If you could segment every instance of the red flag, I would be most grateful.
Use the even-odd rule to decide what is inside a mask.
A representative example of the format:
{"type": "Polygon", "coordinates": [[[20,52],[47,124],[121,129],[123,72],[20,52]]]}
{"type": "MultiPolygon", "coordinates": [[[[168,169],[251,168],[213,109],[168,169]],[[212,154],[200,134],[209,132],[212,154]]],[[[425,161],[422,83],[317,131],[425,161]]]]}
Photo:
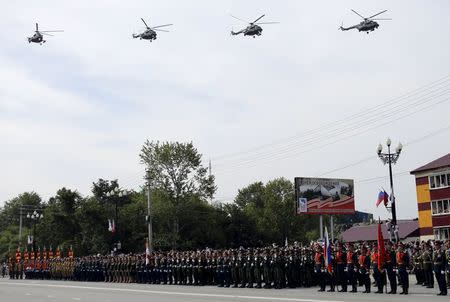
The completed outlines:
{"type": "Polygon", "coordinates": [[[378,227],[378,266],[379,270],[382,270],[383,269],[386,257],[386,251],[385,249],[384,240],[381,227],[381,223],[379,220],[378,227]]]}

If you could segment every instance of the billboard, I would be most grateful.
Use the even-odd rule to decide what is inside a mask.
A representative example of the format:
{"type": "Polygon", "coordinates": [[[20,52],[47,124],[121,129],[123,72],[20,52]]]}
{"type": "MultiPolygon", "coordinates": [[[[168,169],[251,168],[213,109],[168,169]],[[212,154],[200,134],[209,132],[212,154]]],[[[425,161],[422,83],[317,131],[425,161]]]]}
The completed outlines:
{"type": "Polygon", "coordinates": [[[296,206],[296,214],[355,214],[354,193],[354,180],[349,179],[311,178],[295,177],[295,184],[296,206]]]}

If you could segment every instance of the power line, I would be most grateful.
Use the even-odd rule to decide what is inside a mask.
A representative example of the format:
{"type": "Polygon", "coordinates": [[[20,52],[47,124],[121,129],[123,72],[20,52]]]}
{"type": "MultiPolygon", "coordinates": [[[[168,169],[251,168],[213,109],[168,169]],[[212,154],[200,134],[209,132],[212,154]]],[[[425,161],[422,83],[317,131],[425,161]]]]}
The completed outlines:
{"type": "Polygon", "coordinates": [[[343,118],[339,120],[331,122],[317,128],[312,129],[305,132],[301,134],[262,145],[243,151],[233,153],[220,156],[213,157],[214,161],[219,161],[224,158],[231,158],[241,154],[254,153],[253,151],[257,151],[261,149],[273,147],[271,146],[275,145],[280,144],[294,140],[309,134],[313,134],[323,129],[329,128],[333,128],[340,123],[347,122],[355,117],[360,118],[368,114],[372,113],[380,108],[385,108],[385,105],[394,104],[394,103],[402,100],[407,99],[412,96],[419,94],[442,84],[446,83],[449,79],[450,75],[448,75],[436,81],[432,82],[410,92],[404,94],[398,97],[390,99],[380,104],[373,106],[350,115],[343,118]]]}
{"type": "MultiPolygon", "coordinates": [[[[357,128],[366,127],[372,124],[379,124],[381,120],[385,120],[390,118],[394,116],[398,113],[402,113],[408,110],[413,109],[430,102],[436,100],[435,98],[441,97],[450,92],[450,89],[439,93],[439,94],[430,96],[424,99],[420,99],[413,103],[410,103],[405,106],[401,107],[396,106],[398,110],[392,110],[392,108],[388,108],[389,112],[381,115],[381,119],[379,116],[373,116],[355,124],[350,124],[345,127],[347,128],[335,129],[334,128],[333,132],[328,133],[325,138],[332,138],[342,134],[345,134],[357,128]]],[[[246,163],[264,159],[280,153],[280,151],[285,151],[290,152],[295,151],[294,148],[301,143],[304,145],[308,145],[323,141],[325,137],[321,136],[317,136],[309,139],[304,139],[298,142],[293,146],[289,147],[284,147],[284,150],[281,150],[275,153],[273,151],[265,154],[261,154],[260,156],[256,155],[246,160],[237,161],[236,163],[227,166],[227,167],[240,165],[246,163]]],[[[434,104],[442,103],[439,101],[434,104]]],[[[220,163],[218,166],[220,167],[220,163]]],[[[392,120],[389,121],[393,122],[392,120]]]]}

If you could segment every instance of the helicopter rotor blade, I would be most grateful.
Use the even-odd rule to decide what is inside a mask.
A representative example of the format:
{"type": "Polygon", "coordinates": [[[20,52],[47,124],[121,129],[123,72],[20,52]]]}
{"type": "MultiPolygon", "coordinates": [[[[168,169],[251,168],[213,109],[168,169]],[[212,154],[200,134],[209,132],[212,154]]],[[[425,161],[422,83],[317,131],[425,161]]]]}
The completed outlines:
{"type": "Polygon", "coordinates": [[[239,18],[231,14],[230,15],[230,16],[240,21],[247,23],[249,23],[249,22],[239,18]]]}
{"type": "Polygon", "coordinates": [[[278,24],[281,22],[260,22],[256,23],[253,23],[257,25],[262,24],[278,24]]]}
{"type": "Polygon", "coordinates": [[[141,18],[142,21],[145,25],[148,30],[149,27],[146,22],[145,22],[143,18],[141,18]]]}
{"type": "Polygon", "coordinates": [[[156,31],[165,32],[169,32],[171,31],[160,29],[154,29],[156,31]]]}
{"type": "Polygon", "coordinates": [[[164,24],[166,25],[161,25],[150,28],[153,29],[159,28],[162,27],[171,26],[174,24],[164,24]]]}
{"type": "Polygon", "coordinates": [[[46,33],[47,32],[39,32],[43,35],[51,36],[55,36],[54,35],[46,33]]]}
{"type": "Polygon", "coordinates": [[[38,31],[38,23],[36,23],[36,31],[38,31]]]}
{"type": "Polygon", "coordinates": [[[361,17],[361,18],[366,19],[366,18],[362,16],[362,15],[355,11],[356,10],[351,9],[354,13],[361,17]]]}
{"type": "Polygon", "coordinates": [[[374,15],[367,18],[368,19],[370,19],[383,13],[387,11],[388,10],[383,10],[385,11],[382,11],[374,15]]]}
{"type": "Polygon", "coordinates": [[[54,32],[64,32],[64,30],[51,30],[47,31],[40,31],[41,33],[54,32]]]}
{"type": "Polygon", "coordinates": [[[258,18],[254,21],[251,23],[254,24],[266,15],[264,14],[258,18]]]}
{"type": "Polygon", "coordinates": [[[392,18],[376,18],[374,19],[370,19],[373,20],[392,20],[392,18]]]}

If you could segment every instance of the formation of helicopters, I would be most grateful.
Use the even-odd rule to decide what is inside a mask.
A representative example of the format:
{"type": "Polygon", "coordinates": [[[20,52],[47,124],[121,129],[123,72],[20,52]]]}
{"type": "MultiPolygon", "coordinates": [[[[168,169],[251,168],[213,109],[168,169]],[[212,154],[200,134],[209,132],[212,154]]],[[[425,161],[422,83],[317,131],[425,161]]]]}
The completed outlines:
{"type": "MultiPolygon", "coordinates": [[[[373,18],[388,11],[386,10],[382,11],[376,14],[366,18],[354,10],[352,8],[352,11],[363,19],[360,23],[349,27],[344,27],[342,23],[339,29],[345,31],[353,29],[357,29],[359,31],[368,33],[378,28],[379,24],[374,20],[392,20],[387,18],[373,18]]],[[[249,22],[232,15],[230,16],[242,22],[248,23],[248,26],[236,32],[232,30],[230,35],[237,35],[242,34],[245,36],[250,36],[254,38],[261,35],[263,30],[260,25],[267,24],[277,24],[280,22],[257,22],[266,16],[264,14],[252,22],[249,22]]],[[[132,34],[132,37],[147,40],[151,42],[157,39],[157,31],[164,32],[170,32],[165,29],[160,28],[170,26],[174,24],[167,24],[149,27],[143,18],[141,19],[146,28],[144,31],[139,34],[132,34]]],[[[50,32],[63,32],[63,30],[55,30],[39,31],[38,27],[38,23],[36,23],[36,29],[34,35],[28,38],[28,43],[38,43],[41,45],[46,42],[43,37],[44,35],[53,36],[50,32]]]]}

